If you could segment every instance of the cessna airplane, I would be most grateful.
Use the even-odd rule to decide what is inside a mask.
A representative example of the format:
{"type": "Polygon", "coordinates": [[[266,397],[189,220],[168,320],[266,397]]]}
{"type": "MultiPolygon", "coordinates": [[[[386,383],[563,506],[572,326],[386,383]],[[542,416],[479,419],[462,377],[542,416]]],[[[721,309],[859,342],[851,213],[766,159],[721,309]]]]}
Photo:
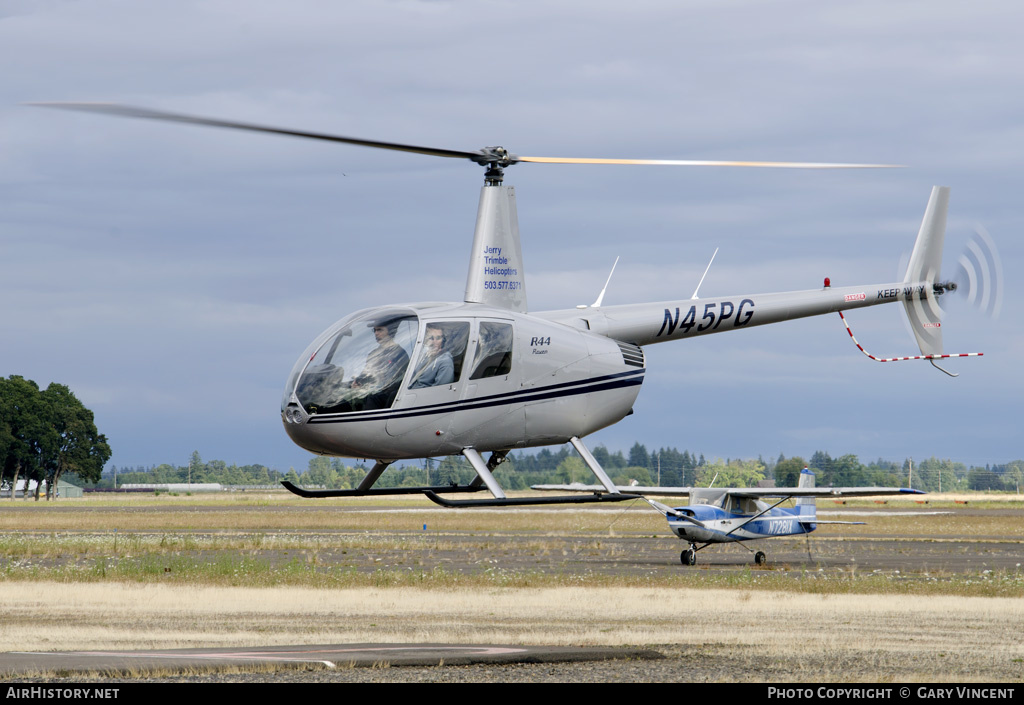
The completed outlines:
{"type": "Polygon", "coordinates": [[[311,491],[285,483],[290,490],[306,497],[422,493],[445,507],[621,501],[636,498],[613,484],[581,439],[630,415],[646,373],[644,346],[881,304],[903,303],[922,353],[911,359],[944,359],[938,298],[956,287],[939,276],[949,189],[935,186],[903,281],[832,288],[827,279],[819,290],[696,298],[616,306],[602,306],[603,293],[592,305],[554,311],[528,312],[514,188],[503,184],[504,168],[520,163],[605,164],[806,168],[852,168],[885,165],[524,157],[499,147],[460,151],[307,132],[102,103],[48,103],[47,107],[282,135],[471,161],[485,168],[464,296],[461,302],[425,302],[388,305],[357,311],[332,324],[304,350],[288,376],[280,408],[285,431],[298,446],[317,454],[377,460],[356,489],[311,491]],[[511,450],[571,442],[606,491],[597,494],[554,497],[508,497],[492,473],[511,450]],[[466,457],[479,476],[467,485],[391,489],[373,487],[387,467],[394,461],[457,454],[466,457]],[[492,498],[460,500],[440,497],[440,493],[476,492],[487,489],[492,498]]]}
{"type": "MultiPolygon", "coordinates": [[[[805,467],[796,488],[706,488],[621,486],[616,488],[619,492],[641,497],[665,516],[673,533],[680,539],[688,542],[689,546],[681,552],[680,559],[683,565],[695,565],[697,552],[713,544],[730,543],[811,533],[821,524],[861,524],[865,522],[830,521],[817,519],[815,498],[912,494],[925,494],[919,490],[900,488],[862,487],[814,488],[814,474],[805,467]],[[647,498],[646,495],[667,496],[688,496],[691,502],[686,506],[673,508],[647,498]],[[779,507],[783,502],[796,498],[796,506],[791,508],[779,507]],[[770,504],[763,500],[775,500],[770,504]]],[[[547,491],[608,492],[604,486],[572,484],[568,485],[536,485],[531,489],[547,491]]],[[[766,563],[766,554],[760,550],[753,554],[757,566],[766,563]]]]}

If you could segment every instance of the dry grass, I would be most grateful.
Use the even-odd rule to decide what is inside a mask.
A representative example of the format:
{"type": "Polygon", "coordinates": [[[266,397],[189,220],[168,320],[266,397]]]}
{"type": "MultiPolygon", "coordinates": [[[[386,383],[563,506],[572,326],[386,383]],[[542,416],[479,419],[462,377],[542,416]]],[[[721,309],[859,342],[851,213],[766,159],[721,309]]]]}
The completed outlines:
{"type": "Polygon", "coordinates": [[[1024,660],[1024,600],[987,598],[809,595],[771,592],[650,588],[581,588],[461,590],[379,589],[330,590],[181,587],[118,584],[0,583],[0,651],[174,648],[208,646],[380,642],[505,643],[568,645],[685,645],[753,663],[762,656],[810,669],[808,679],[850,680],[851,672],[828,672],[828,664],[857,663],[859,668],[897,669],[901,679],[963,680],[977,673],[992,679],[1021,679],[1024,660]]]}
{"type": "MultiPolygon", "coordinates": [[[[667,538],[663,517],[641,506],[574,510],[529,509],[461,512],[438,509],[422,499],[303,501],[280,494],[63,500],[55,505],[16,502],[10,511],[0,503],[0,558],[6,565],[6,579],[0,581],[0,651],[160,648],[318,643],[405,642],[651,645],[710,663],[730,663],[746,674],[785,672],[790,680],[899,680],[903,681],[1024,680],[1024,602],[1017,577],[1001,593],[1017,597],[980,597],[972,583],[991,576],[950,577],[949,595],[927,593],[925,580],[911,580],[918,594],[904,595],[883,585],[894,576],[834,575],[795,581],[771,571],[738,571],[716,581],[699,571],[646,582],[632,577],[556,574],[506,581],[499,572],[433,572],[411,565],[389,566],[324,590],[312,579],[321,550],[387,556],[443,555],[467,540],[484,555],[596,552],[613,560],[616,545],[601,538],[618,533],[667,538]],[[155,579],[130,572],[113,581],[101,574],[24,572],[14,564],[76,563],[83,566],[145,556],[209,564],[214,553],[242,560],[256,557],[263,550],[296,556],[296,583],[283,586],[289,566],[267,565],[249,582],[220,577],[208,568],[192,573],[162,572],[155,579]],[[502,532],[525,534],[529,537],[507,546],[502,532]],[[407,578],[426,572],[427,580],[407,578]]],[[[938,517],[871,516],[869,526],[821,527],[819,534],[861,539],[895,535],[955,541],[959,536],[1021,538],[1024,528],[1018,519],[972,512],[938,517]]],[[[887,509],[923,508],[911,502],[887,504],[887,509]]],[[[925,510],[943,509],[933,501],[925,510]]]]}
{"type": "MultiPolygon", "coordinates": [[[[467,511],[445,510],[420,497],[362,498],[304,500],[283,492],[260,493],[225,493],[185,497],[138,495],[114,498],[94,495],[79,499],[63,499],[56,502],[0,502],[0,531],[72,532],[160,532],[229,530],[238,532],[311,531],[376,531],[386,522],[388,529],[397,532],[419,531],[426,524],[430,532],[531,532],[541,535],[616,531],[665,534],[664,519],[642,502],[627,502],[614,507],[482,509],[467,511]]],[[[915,517],[879,515],[868,516],[869,525],[837,528],[822,525],[820,534],[870,535],[874,534],[976,536],[994,534],[998,529],[1004,534],[1024,539],[1024,522],[999,524],[998,518],[947,515],[915,517]]],[[[843,509],[881,509],[894,512],[914,510],[939,511],[956,508],[951,495],[929,496],[927,507],[909,499],[889,499],[884,508],[869,500],[849,501],[843,509]]],[[[1024,507],[1017,495],[972,495],[969,506],[1024,507]]],[[[841,507],[821,499],[818,509],[829,517],[841,507]]],[[[670,504],[680,503],[679,498],[664,500],[670,504]]]]}

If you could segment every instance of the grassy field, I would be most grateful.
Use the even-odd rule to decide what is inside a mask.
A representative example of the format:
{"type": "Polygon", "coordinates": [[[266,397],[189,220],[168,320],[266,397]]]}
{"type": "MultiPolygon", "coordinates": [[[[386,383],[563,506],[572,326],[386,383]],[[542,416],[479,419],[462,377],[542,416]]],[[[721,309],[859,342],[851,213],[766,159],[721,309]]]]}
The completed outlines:
{"type": "MultiPolygon", "coordinates": [[[[242,493],[186,496],[97,496],[49,503],[19,501],[0,506],[0,580],[83,582],[118,581],[253,587],[294,586],[343,588],[372,586],[469,587],[555,587],[569,580],[604,586],[698,586],[837,593],[908,592],[970,596],[1012,596],[1023,594],[1020,563],[1009,570],[944,575],[933,570],[925,579],[896,581],[889,573],[850,570],[823,576],[804,567],[808,580],[793,581],[790,569],[728,572],[622,570],[602,572],[573,566],[572,558],[599,555],[628,566],[630,554],[639,545],[671,555],[671,539],[662,517],[640,502],[613,508],[556,509],[544,508],[442,510],[423,498],[303,500],[284,493],[242,493]]],[[[879,505],[867,499],[834,507],[819,501],[821,513],[840,510],[868,519],[867,525],[821,526],[814,536],[818,546],[841,540],[845,544],[887,537],[932,544],[965,540],[1024,547],[1024,504],[1003,498],[973,497],[966,506],[949,498],[932,496],[927,507],[908,499],[879,505]]]]}
{"type": "MultiPolygon", "coordinates": [[[[420,642],[678,646],[756,670],[775,662],[792,678],[811,680],[1013,680],[1024,679],[1024,576],[1019,567],[946,571],[873,570],[844,564],[826,569],[809,564],[757,570],[746,563],[715,569],[680,569],[663,518],[643,505],[611,508],[445,511],[420,498],[309,501],[278,493],[228,495],[99,497],[53,502],[0,502],[0,650],[159,648],[299,643],[420,642]]],[[[867,513],[867,526],[822,526],[815,535],[819,552],[882,545],[897,538],[907,551],[970,540],[1024,558],[1024,504],[1005,498],[969,497],[967,505],[930,495],[929,503],[853,501],[841,507],[819,501],[819,510],[867,513]]]]}

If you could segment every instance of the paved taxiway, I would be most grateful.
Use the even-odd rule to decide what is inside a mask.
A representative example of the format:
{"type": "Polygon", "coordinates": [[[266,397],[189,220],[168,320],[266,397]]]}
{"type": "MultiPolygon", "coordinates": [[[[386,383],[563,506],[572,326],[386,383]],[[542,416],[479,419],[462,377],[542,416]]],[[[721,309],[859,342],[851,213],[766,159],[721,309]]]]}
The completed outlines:
{"type": "Polygon", "coordinates": [[[619,659],[657,659],[662,657],[659,652],[638,648],[518,646],[506,645],[388,644],[301,645],[252,648],[206,648],[129,651],[85,651],[13,652],[0,654],[0,677],[17,679],[18,675],[45,672],[107,673],[182,670],[202,670],[212,666],[246,668],[262,665],[309,665],[329,668],[371,667],[380,663],[406,667],[448,665],[531,663],[565,663],[619,659]]]}

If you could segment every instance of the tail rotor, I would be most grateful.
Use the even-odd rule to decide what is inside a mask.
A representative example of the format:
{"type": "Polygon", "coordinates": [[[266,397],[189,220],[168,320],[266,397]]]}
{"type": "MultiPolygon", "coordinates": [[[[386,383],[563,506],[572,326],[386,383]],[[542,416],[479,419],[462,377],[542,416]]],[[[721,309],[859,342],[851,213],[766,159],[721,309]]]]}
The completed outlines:
{"type": "Polygon", "coordinates": [[[1003,274],[1001,261],[994,240],[983,226],[977,224],[962,254],[957,259],[958,269],[953,281],[955,291],[965,297],[968,304],[980,310],[992,319],[998,318],[1001,308],[1003,289],[1003,274]]]}

